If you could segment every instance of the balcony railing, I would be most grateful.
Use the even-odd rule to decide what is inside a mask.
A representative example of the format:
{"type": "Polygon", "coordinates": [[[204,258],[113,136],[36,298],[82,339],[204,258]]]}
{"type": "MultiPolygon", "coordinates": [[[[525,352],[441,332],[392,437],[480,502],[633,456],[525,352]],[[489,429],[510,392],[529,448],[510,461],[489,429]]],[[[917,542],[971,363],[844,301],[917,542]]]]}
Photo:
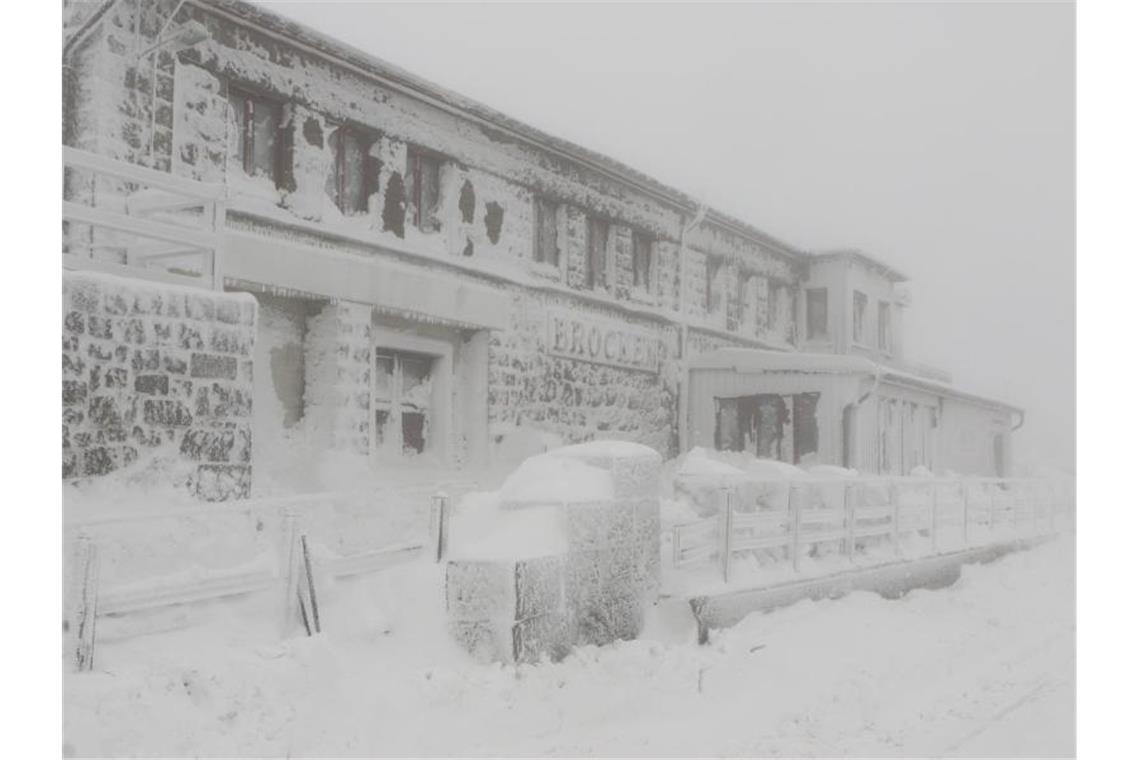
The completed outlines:
{"type": "Polygon", "coordinates": [[[198,182],[65,146],[63,150],[64,168],[63,235],[63,263],[66,268],[93,270],[172,283],[220,290],[223,284],[222,257],[227,194],[224,185],[198,182]]]}

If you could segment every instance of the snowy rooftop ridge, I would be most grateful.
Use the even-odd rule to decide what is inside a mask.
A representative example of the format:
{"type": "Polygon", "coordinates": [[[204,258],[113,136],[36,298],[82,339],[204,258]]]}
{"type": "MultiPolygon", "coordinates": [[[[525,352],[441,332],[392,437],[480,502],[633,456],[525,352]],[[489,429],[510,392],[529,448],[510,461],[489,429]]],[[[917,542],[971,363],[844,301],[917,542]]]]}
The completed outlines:
{"type": "Polygon", "coordinates": [[[869,254],[861,249],[855,248],[843,248],[814,252],[810,254],[813,261],[841,260],[857,261],[883,274],[893,283],[905,282],[910,280],[905,274],[884,261],[869,254]]]}
{"type": "MultiPolygon", "coordinates": [[[[473,99],[443,87],[363,50],[265,8],[243,0],[191,0],[191,4],[225,16],[236,23],[255,26],[290,38],[297,44],[307,46],[326,56],[330,56],[411,95],[431,101],[447,110],[460,112],[464,115],[524,141],[537,144],[541,149],[558,153],[564,157],[641,189],[689,212],[695,213],[704,206],[698,199],[616,159],[550,134],[473,99]]],[[[705,220],[734,231],[768,248],[776,254],[799,260],[809,256],[806,250],[777,238],[746,221],[709,207],[705,220]]]]}

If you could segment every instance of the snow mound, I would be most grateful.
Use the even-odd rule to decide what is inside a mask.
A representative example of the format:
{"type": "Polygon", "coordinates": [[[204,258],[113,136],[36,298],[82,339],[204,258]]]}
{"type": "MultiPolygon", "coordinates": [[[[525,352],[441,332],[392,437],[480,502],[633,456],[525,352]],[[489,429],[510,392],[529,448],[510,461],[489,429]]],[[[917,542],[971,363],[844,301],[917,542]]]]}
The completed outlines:
{"type": "Polygon", "coordinates": [[[565,449],[529,457],[509,476],[498,492],[502,501],[514,503],[556,503],[601,501],[614,499],[614,489],[610,473],[576,458],[560,455],[565,449]]]}

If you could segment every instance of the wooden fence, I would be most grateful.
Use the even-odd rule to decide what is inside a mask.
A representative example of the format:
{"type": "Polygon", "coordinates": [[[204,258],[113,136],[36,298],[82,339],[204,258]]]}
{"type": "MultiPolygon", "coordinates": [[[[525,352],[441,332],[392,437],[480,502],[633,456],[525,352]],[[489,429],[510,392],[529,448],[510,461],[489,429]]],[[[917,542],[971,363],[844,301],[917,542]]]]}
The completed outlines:
{"type": "Polygon", "coordinates": [[[725,582],[731,582],[733,558],[745,552],[763,552],[797,571],[804,556],[835,550],[850,560],[873,549],[898,556],[906,542],[909,555],[927,555],[1009,539],[1055,532],[1072,514],[1071,496],[1054,484],[1039,480],[1003,478],[935,479],[903,478],[853,478],[845,479],[752,482],[752,487],[767,487],[770,497],[764,505],[746,511],[738,508],[738,491],[728,486],[720,490],[719,515],[673,527],[673,566],[680,568],[717,562],[725,582]]]}
{"type": "MultiPolygon", "coordinates": [[[[66,585],[64,595],[65,650],[73,668],[84,670],[92,668],[96,618],[119,617],[171,607],[263,592],[281,591],[286,628],[304,618],[309,604],[316,610],[314,579],[340,579],[381,571],[415,558],[425,551],[435,560],[446,540],[447,510],[450,499],[433,488],[419,487],[395,492],[341,492],[246,500],[140,514],[118,514],[68,520],[64,522],[66,585]],[[412,516],[394,520],[391,500],[414,501],[412,516]],[[298,587],[310,591],[298,608],[298,587]],[[298,546],[305,547],[302,561],[298,546]]],[[[473,483],[447,482],[446,492],[458,494],[474,489],[473,483]]]]}

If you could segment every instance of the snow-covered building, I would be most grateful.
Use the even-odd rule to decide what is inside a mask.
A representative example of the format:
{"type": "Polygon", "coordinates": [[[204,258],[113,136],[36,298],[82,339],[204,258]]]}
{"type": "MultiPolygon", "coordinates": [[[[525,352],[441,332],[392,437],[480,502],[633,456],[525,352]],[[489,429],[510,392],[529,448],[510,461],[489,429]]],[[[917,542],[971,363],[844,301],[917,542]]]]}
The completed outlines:
{"type": "Polygon", "coordinates": [[[1015,408],[954,390],[946,378],[914,372],[901,363],[899,273],[857,252],[810,254],[605,156],[563,141],[253,4],[219,0],[107,0],[65,3],[65,265],[69,272],[100,269],[112,280],[64,275],[64,477],[102,474],[171,441],[210,473],[209,499],[249,494],[265,471],[291,464],[282,447],[304,441],[299,451],[333,451],[366,459],[377,469],[475,466],[528,449],[527,439],[577,442],[602,437],[644,442],[667,456],[691,445],[745,448],[796,462],[807,456],[889,473],[921,465],[981,474],[1006,470],[1015,408]],[[204,286],[185,297],[146,282],[157,278],[204,286]],[[149,248],[124,242],[124,233],[147,237],[149,248]],[[205,225],[180,238],[189,218],[205,225]]]}

